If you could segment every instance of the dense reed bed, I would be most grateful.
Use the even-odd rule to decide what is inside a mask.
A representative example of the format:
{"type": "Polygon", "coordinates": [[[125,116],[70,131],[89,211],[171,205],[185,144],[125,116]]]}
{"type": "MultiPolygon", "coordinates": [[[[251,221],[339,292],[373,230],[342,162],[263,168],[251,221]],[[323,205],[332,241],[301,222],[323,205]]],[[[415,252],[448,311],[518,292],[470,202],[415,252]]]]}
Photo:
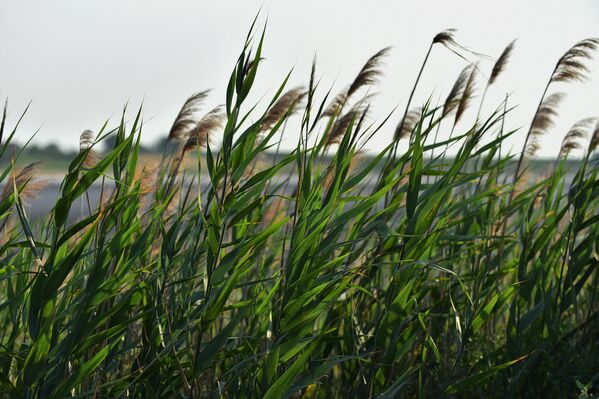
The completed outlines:
{"type": "MultiPolygon", "coordinates": [[[[190,96],[174,121],[160,166],[143,165],[138,161],[142,116],[125,112],[120,124],[81,134],[80,153],[71,163],[52,213],[41,223],[29,222],[24,203],[39,187],[36,164],[17,171],[12,165],[2,165],[0,272],[0,390],[6,398],[95,397],[99,398],[244,397],[363,398],[430,397],[591,397],[599,380],[598,178],[595,152],[599,139],[597,120],[582,120],[565,138],[558,159],[542,179],[528,174],[527,160],[535,154],[541,136],[558,116],[559,95],[552,85],[582,79],[598,40],[580,41],[558,61],[529,128],[519,133],[527,138],[523,152],[507,153],[502,143],[516,132],[505,130],[504,118],[510,111],[509,97],[490,115],[480,114],[468,129],[459,121],[466,112],[476,113],[484,97],[474,97],[476,85],[486,94],[506,66],[514,43],[495,62],[467,65],[443,104],[411,104],[429,57],[448,49],[474,62],[481,57],[458,45],[451,30],[434,37],[408,101],[393,127],[394,114],[375,122],[369,116],[370,86],[377,83],[387,48],[374,55],[339,95],[321,88],[315,64],[304,87],[292,87],[287,78],[267,103],[247,104],[247,97],[260,73],[264,35],[252,28],[230,77],[223,106],[206,107],[207,91],[190,96]],[[299,137],[295,150],[261,161],[264,151],[277,151],[281,133],[299,137]],[[374,134],[387,135],[389,145],[373,156],[361,154],[362,147],[374,134]],[[100,184],[103,192],[100,204],[91,203],[86,194],[92,184],[100,184]],[[566,160],[573,149],[583,156],[576,170],[568,170],[566,160]],[[95,151],[109,134],[117,139],[106,154],[95,151]],[[194,159],[197,167],[193,174],[181,167],[183,157],[194,159]],[[72,209],[87,209],[74,223],[68,217],[72,209]]],[[[19,126],[7,126],[5,109],[0,136],[4,153],[19,126]]]]}

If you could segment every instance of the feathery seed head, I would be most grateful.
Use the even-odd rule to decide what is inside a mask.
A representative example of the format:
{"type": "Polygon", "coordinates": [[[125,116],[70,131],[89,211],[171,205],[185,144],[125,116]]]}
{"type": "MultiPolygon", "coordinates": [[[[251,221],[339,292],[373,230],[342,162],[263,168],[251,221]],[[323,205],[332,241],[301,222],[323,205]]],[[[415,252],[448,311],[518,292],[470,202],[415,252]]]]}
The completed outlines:
{"type": "Polygon", "coordinates": [[[551,78],[551,82],[563,82],[582,81],[586,80],[589,70],[585,62],[589,60],[593,57],[593,53],[599,46],[599,38],[588,38],[577,43],[566,52],[558,61],[551,78]]]}
{"type": "Polygon", "coordinates": [[[405,120],[401,121],[397,126],[393,137],[397,140],[401,140],[402,139],[410,136],[416,125],[421,119],[423,107],[415,107],[410,110],[407,114],[405,120]]]}
{"type": "Polygon", "coordinates": [[[329,146],[333,144],[337,144],[341,142],[349,127],[351,123],[359,118],[359,114],[363,114],[360,116],[365,116],[366,111],[367,113],[368,108],[364,109],[361,104],[355,106],[345,114],[336,121],[331,128],[325,143],[326,146],[329,146]]]}
{"type": "Polygon", "coordinates": [[[445,101],[443,108],[443,116],[448,115],[456,106],[459,102],[462,95],[467,82],[469,78],[471,65],[467,65],[461,72],[454,84],[448,96],[445,101]]]}
{"type": "Polygon", "coordinates": [[[433,39],[433,44],[439,43],[445,46],[450,45],[452,45],[456,44],[454,37],[454,33],[458,30],[453,28],[451,29],[447,29],[437,34],[433,39]]]}
{"type": "Polygon", "coordinates": [[[555,118],[558,114],[558,107],[565,97],[565,94],[558,92],[550,95],[543,101],[538,111],[534,117],[531,130],[531,136],[538,136],[546,133],[551,128],[554,126],[555,118]]]}
{"type": "Polygon", "coordinates": [[[322,113],[320,117],[331,117],[341,110],[346,101],[348,94],[347,88],[345,88],[335,96],[335,97],[329,104],[322,113]]]}
{"type": "Polygon", "coordinates": [[[210,140],[215,131],[221,127],[225,118],[225,114],[222,106],[217,106],[200,119],[190,132],[189,136],[183,150],[185,153],[199,146],[204,148],[210,140]]]}
{"type": "Polygon", "coordinates": [[[513,51],[516,41],[515,39],[506,47],[494,65],[493,69],[488,82],[489,85],[492,85],[503,71],[513,51]]]}
{"type": "Polygon", "coordinates": [[[559,156],[565,157],[573,150],[581,148],[580,139],[583,139],[587,137],[594,124],[595,124],[596,118],[586,118],[575,123],[568,132],[564,138],[561,145],[560,150],[559,156]]]}
{"type": "Polygon", "coordinates": [[[455,119],[455,124],[457,124],[470,104],[474,96],[475,86],[476,82],[477,64],[473,64],[470,69],[468,80],[467,80],[459,102],[457,107],[455,119]]]}
{"type": "Polygon", "coordinates": [[[376,83],[382,74],[380,67],[383,58],[387,55],[390,50],[390,46],[382,49],[372,56],[365,64],[350,86],[347,93],[347,97],[351,97],[356,91],[365,86],[371,85],[376,83]]]}
{"type": "Polygon", "coordinates": [[[95,138],[93,131],[88,129],[82,132],[80,136],[80,154],[87,150],[87,155],[82,165],[86,168],[90,168],[94,166],[98,161],[98,156],[96,152],[91,148],[94,142],[95,138]]]}
{"type": "Polygon", "coordinates": [[[41,160],[28,164],[19,171],[14,177],[14,186],[13,184],[12,178],[5,183],[0,199],[3,201],[14,193],[14,187],[15,185],[19,191],[19,195],[23,201],[24,200],[36,197],[39,192],[47,185],[47,182],[39,180],[35,178],[41,167],[42,163],[41,160]]]}
{"type": "Polygon", "coordinates": [[[205,91],[194,94],[187,99],[179,112],[171,128],[168,136],[168,140],[185,140],[190,131],[197,123],[197,113],[210,91],[205,91]]]}
{"type": "Polygon", "coordinates": [[[297,105],[303,100],[307,93],[305,92],[303,87],[297,87],[287,91],[287,92],[280,96],[270,109],[268,111],[261,124],[261,131],[265,131],[269,130],[279,122],[285,115],[289,116],[297,110],[297,105]]]}

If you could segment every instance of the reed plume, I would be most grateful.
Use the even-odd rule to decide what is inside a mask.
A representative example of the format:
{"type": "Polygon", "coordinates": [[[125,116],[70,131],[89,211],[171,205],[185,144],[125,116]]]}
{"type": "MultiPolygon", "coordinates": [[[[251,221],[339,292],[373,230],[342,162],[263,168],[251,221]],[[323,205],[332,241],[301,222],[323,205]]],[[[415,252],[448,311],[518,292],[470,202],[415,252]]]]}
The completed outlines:
{"type": "Polygon", "coordinates": [[[454,124],[457,124],[470,104],[473,98],[475,90],[476,79],[477,65],[475,64],[471,66],[468,78],[465,85],[457,107],[454,124]]]}
{"type": "Polygon", "coordinates": [[[149,193],[153,191],[155,186],[155,182],[159,168],[156,162],[148,161],[141,167],[136,167],[134,178],[134,182],[139,182],[139,193],[143,195],[149,193]]]}
{"type": "Polygon", "coordinates": [[[454,84],[444,103],[442,115],[444,117],[454,110],[459,103],[461,98],[463,97],[463,93],[466,85],[469,79],[471,65],[467,65],[461,72],[454,84]]]}
{"type": "Polygon", "coordinates": [[[225,116],[222,106],[217,106],[200,119],[191,131],[182,151],[185,153],[199,146],[204,148],[210,141],[210,139],[217,129],[221,128],[224,122],[225,116]]]}
{"type": "Polygon", "coordinates": [[[175,182],[176,177],[186,153],[198,147],[204,147],[209,143],[211,135],[218,129],[221,127],[225,116],[221,106],[217,106],[200,119],[191,130],[185,143],[182,148],[181,152],[177,152],[171,160],[169,182],[167,186],[167,191],[170,192],[175,182]]]}
{"type": "Polygon", "coordinates": [[[347,87],[337,94],[321,114],[321,117],[332,117],[336,113],[341,110],[346,101],[347,97],[347,87]]]}
{"type": "Polygon", "coordinates": [[[168,140],[185,140],[190,131],[197,123],[196,115],[204,101],[207,97],[210,91],[206,90],[192,95],[187,99],[177,115],[168,135],[168,140]]]}
{"type": "MultiPolygon", "coordinates": [[[[448,115],[452,112],[459,103],[463,95],[464,90],[469,78],[471,65],[467,65],[467,66],[463,68],[455,82],[445,101],[443,105],[441,119],[445,118],[448,115]]],[[[436,130],[434,141],[437,142],[437,138],[440,128],[441,124],[439,123],[436,130]]],[[[455,122],[452,127],[452,131],[450,133],[450,138],[453,133],[453,129],[455,128],[455,122]]],[[[434,148],[431,153],[431,157],[435,156],[434,155],[434,148]]],[[[447,149],[449,144],[447,144],[445,149],[447,149]]]]}
{"type": "MultiPolygon", "coordinates": [[[[470,104],[474,94],[476,73],[478,69],[476,64],[470,64],[464,68],[458,77],[444,104],[442,118],[446,116],[456,108],[456,113],[449,136],[450,141],[453,136],[453,133],[459,121],[470,104]]],[[[449,147],[449,142],[446,142],[445,149],[442,155],[441,164],[443,164],[449,147]]],[[[435,140],[440,127],[438,124],[435,140]]]]}
{"type": "Polygon", "coordinates": [[[545,99],[533,119],[531,132],[531,136],[536,137],[545,134],[548,130],[554,126],[555,120],[558,114],[558,107],[565,97],[564,93],[559,92],[552,94],[545,99]]]}
{"type": "Polygon", "coordinates": [[[599,46],[599,38],[588,38],[577,43],[564,54],[558,61],[551,77],[550,82],[565,82],[582,81],[586,80],[586,74],[590,71],[584,61],[592,59],[593,53],[599,46]]]}
{"type": "Polygon", "coordinates": [[[387,47],[382,49],[372,56],[368,60],[362,68],[352,83],[337,94],[325,109],[321,115],[321,117],[331,117],[341,111],[351,96],[363,87],[375,84],[383,73],[380,67],[383,59],[387,55],[391,48],[387,47]]]}
{"type": "Polygon", "coordinates": [[[464,51],[481,58],[489,59],[490,57],[484,54],[475,52],[463,46],[456,41],[454,36],[457,31],[457,29],[450,28],[452,29],[447,29],[437,34],[432,40],[431,47],[435,44],[441,44],[462,59],[466,60],[467,59],[454,48],[464,51]]]}
{"type": "Polygon", "coordinates": [[[357,105],[337,120],[331,129],[327,137],[325,142],[325,146],[329,146],[331,145],[340,143],[347,130],[354,119],[360,112],[364,116],[368,109],[363,109],[361,105],[357,105]]]}
{"type": "Polygon", "coordinates": [[[88,129],[82,132],[80,136],[80,154],[87,151],[86,159],[83,162],[83,166],[86,168],[92,168],[97,162],[99,157],[97,153],[91,148],[94,142],[95,138],[93,131],[88,129]]]}
{"type": "Polygon", "coordinates": [[[387,55],[390,50],[390,46],[382,49],[372,56],[365,64],[357,76],[349,87],[347,94],[348,99],[357,91],[362,87],[375,84],[382,74],[382,70],[380,68],[383,58],[387,55]]]}
{"type": "Polygon", "coordinates": [[[90,148],[93,144],[95,137],[93,131],[88,129],[88,130],[83,131],[80,136],[80,152],[82,152],[90,148]]]}
{"type": "Polygon", "coordinates": [[[261,131],[265,131],[269,130],[286,115],[289,116],[295,112],[298,108],[297,107],[302,101],[307,94],[303,87],[297,87],[289,90],[278,98],[278,99],[268,111],[263,120],[261,126],[261,131]]]}
{"type": "MultiPolygon", "coordinates": [[[[464,58],[451,48],[452,45],[459,46],[454,38],[455,29],[447,29],[435,35],[432,40],[429,46],[407,101],[403,116],[399,125],[395,130],[401,132],[404,130],[402,125],[408,121],[408,115],[414,95],[433,48],[435,44],[441,44],[462,58],[464,58]]],[[[383,170],[386,172],[392,167],[396,160],[399,143],[399,140],[396,140],[393,145],[392,149],[383,170]]],[[[385,195],[385,205],[387,205],[391,195],[385,195]]],[[[383,179],[379,178],[378,185],[382,184],[383,179]]],[[[386,175],[386,173],[382,173],[380,176],[386,175]]],[[[412,141],[412,137],[410,135],[410,142],[412,141]]]]}
{"type": "Polygon", "coordinates": [[[432,43],[434,44],[438,43],[443,45],[446,46],[453,45],[457,45],[457,43],[454,38],[455,31],[456,33],[458,29],[452,28],[443,31],[434,36],[432,43]]]}
{"type": "Polygon", "coordinates": [[[155,193],[158,177],[159,168],[157,164],[148,162],[140,168],[136,168],[133,184],[139,183],[139,214],[141,214],[147,210],[151,202],[152,195],[155,193]]]}
{"type": "Polygon", "coordinates": [[[14,187],[15,185],[19,191],[19,196],[23,200],[35,198],[40,191],[47,185],[46,181],[38,180],[36,176],[41,168],[42,163],[41,161],[37,161],[28,164],[19,171],[14,178],[14,185],[12,180],[6,183],[0,195],[0,201],[3,201],[10,197],[14,192],[14,187]]]}
{"type": "Polygon", "coordinates": [[[525,153],[527,157],[532,158],[534,158],[536,155],[541,146],[539,140],[537,136],[532,136],[531,140],[530,140],[525,149],[525,153]]]}
{"type": "Polygon", "coordinates": [[[568,132],[564,138],[561,145],[558,157],[567,157],[572,150],[578,149],[582,147],[580,140],[588,137],[589,132],[592,128],[597,118],[585,118],[575,123],[568,132]]]}
{"type": "Polygon", "coordinates": [[[401,140],[405,138],[410,136],[416,125],[421,119],[422,115],[423,107],[415,107],[408,112],[404,120],[400,121],[395,130],[394,137],[395,140],[401,140]]]}
{"type": "Polygon", "coordinates": [[[516,40],[513,40],[503,51],[497,60],[494,65],[490,76],[484,89],[479,106],[477,117],[478,122],[486,96],[488,90],[491,85],[493,85],[499,76],[504,70],[510,58],[512,53],[515,46],[516,40]]]}
{"type": "Polygon", "coordinates": [[[539,137],[545,134],[548,130],[554,126],[555,118],[558,114],[558,108],[566,94],[557,92],[552,94],[545,99],[534,116],[530,131],[529,139],[524,148],[525,148],[524,153],[528,156],[533,158],[540,146],[539,137]]]}
{"type": "MultiPolygon", "coordinates": [[[[179,168],[182,162],[184,153],[193,148],[195,141],[201,139],[198,135],[197,128],[201,121],[196,118],[200,108],[210,91],[205,89],[205,91],[194,94],[187,99],[175,119],[167,138],[167,146],[163,155],[162,163],[165,165],[168,175],[167,194],[172,189],[179,168]]],[[[156,184],[160,184],[161,178],[158,178],[156,184]]]]}
{"type": "Polygon", "coordinates": [[[513,40],[504,50],[500,56],[495,63],[488,81],[488,85],[492,85],[504,70],[510,58],[515,46],[516,40],[513,40]]]}
{"type": "MultiPolygon", "coordinates": [[[[15,176],[14,168],[12,171],[13,177],[6,182],[0,195],[0,202],[3,202],[9,199],[12,194],[13,196],[15,187],[18,191],[19,198],[23,203],[30,199],[36,198],[43,188],[47,185],[47,181],[37,179],[36,176],[43,163],[40,161],[36,161],[25,166],[15,176]]],[[[9,216],[0,221],[0,232],[3,232],[12,227],[13,219],[9,213],[9,216]]],[[[13,205],[17,199],[13,199],[13,205]]],[[[1,238],[4,240],[5,236],[1,238]]]]}
{"type": "MultiPolygon", "coordinates": [[[[561,82],[566,83],[574,81],[581,81],[585,79],[588,68],[584,62],[592,58],[592,53],[596,50],[599,45],[599,38],[588,38],[577,43],[573,46],[558,60],[549,80],[546,85],[530,128],[525,138],[523,149],[518,161],[514,176],[514,183],[518,180],[520,171],[526,151],[526,148],[535,127],[535,122],[545,101],[545,97],[551,84],[557,82],[561,82]]],[[[509,202],[511,202],[512,194],[509,202]]]]}

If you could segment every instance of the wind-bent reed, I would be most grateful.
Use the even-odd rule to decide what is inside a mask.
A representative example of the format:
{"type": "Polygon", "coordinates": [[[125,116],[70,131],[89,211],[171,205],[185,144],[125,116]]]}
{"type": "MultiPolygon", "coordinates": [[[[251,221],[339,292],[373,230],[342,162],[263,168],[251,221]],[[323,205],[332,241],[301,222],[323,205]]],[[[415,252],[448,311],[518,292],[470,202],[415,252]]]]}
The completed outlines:
{"type": "MultiPolygon", "coordinates": [[[[390,114],[377,121],[372,115],[370,88],[379,79],[385,48],[369,59],[351,84],[332,100],[320,89],[314,61],[307,86],[292,86],[289,75],[263,104],[247,104],[258,78],[265,34],[257,35],[255,21],[228,80],[224,104],[201,114],[209,92],[193,95],[183,104],[168,134],[160,163],[155,169],[139,150],[143,124],[141,110],[129,121],[127,110],[114,128],[82,133],[79,152],[69,165],[52,212],[46,219],[29,222],[27,202],[36,187],[37,163],[16,170],[24,155],[13,147],[17,126],[6,126],[6,107],[0,124],[0,159],[11,161],[2,167],[0,205],[0,396],[13,398],[96,397],[143,398],[202,397],[269,398],[520,397],[533,399],[549,392],[557,397],[589,397],[597,394],[599,335],[599,195],[598,161],[599,125],[587,118],[565,134],[557,162],[535,160],[547,176],[531,175],[527,186],[519,185],[521,154],[506,154],[505,141],[519,132],[510,129],[508,97],[491,114],[474,116],[473,102],[478,73],[475,60],[464,69],[443,103],[410,104],[433,45],[440,43],[461,56],[467,50],[456,43],[450,29],[433,38],[398,125],[389,127],[390,114]],[[100,181],[100,201],[89,204],[89,212],[77,214],[71,208],[100,181]],[[375,135],[387,137],[386,143],[371,154],[361,151],[375,135]],[[298,138],[294,149],[279,152],[282,134],[298,138]],[[109,149],[98,151],[107,136],[115,139],[109,149]],[[405,153],[395,153],[401,139],[408,143],[405,153]],[[194,155],[196,163],[182,168],[184,158],[194,155]]],[[[561,94],[545,92],[527,135],[524,150],[534,156],[543,135],[554,123],[561,94]]],[[[550,80],[562,82],[580,79],[595,41],[582,41],[561,59],[550,80]]],[[[512,43],[495,64],[486,88],[494,83],[511,53],[512,43]]]]}

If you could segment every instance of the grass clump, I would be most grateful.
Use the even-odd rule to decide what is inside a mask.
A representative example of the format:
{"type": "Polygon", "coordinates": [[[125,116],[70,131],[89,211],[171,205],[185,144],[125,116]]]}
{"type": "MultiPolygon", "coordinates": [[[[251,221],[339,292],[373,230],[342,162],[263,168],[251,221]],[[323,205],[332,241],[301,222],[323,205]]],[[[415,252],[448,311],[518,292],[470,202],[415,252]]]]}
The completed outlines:
{"type": "MultiPolygon", "coordinates": [[[[250,34],[231,74],[224,104],[201,116],[206,91],[189,97],[175,121],[158,169],[140,163],[141,110],[126,123],[127,114],[112,131],[105,125],[96,136],[87,130],[81,139],[81,150],[71,163],[50,216],[42,223],[29,222],[23,203],[34,183],[35,165],[20,172],[7,164],[2,171],[0,270],[0,390],[4,397],[267,397],[536,397],[545,391],[561,398],[595,394],[599,370],[598,223],[597,132],[585,121],[589,143],[573,171],[566,158],[585,134],[571,134],[550,175],[535,181],[526,175],[527,147],[520,154],[502,155],[502,143],[516,132],[503,130],[508,100],[489,116],[479,116],[471,127],[463,130],[457,122],[472,102],[479,65],[469,65],[443,105],[411,104],[416,83],[397,129],[369,122],[369,94],[357,95],[378,80],[384,49],[369,60],[353,83],[332,100],[320,89],[314,65],[306,88],[288,88],[288,76],[262,111],[245,103],[254,81],[258,80],[264,34],[253,44],[250,34]],[[278,153],[278,142],[292,117],[299,121],[296,148],[288,154],[278,153]],[[358,157],[364,144],[377,132],[387,132],[391,143],[375,155],[358,157]],[[101,156],[93,149],[109,136],[115,138],[111,150],[101,156]],[[101,186],[101,200],[94,205],[86,194],[93,184],[101,186]],[[184,156],[197,160],[194,174],[180,168],[184,156]],[[75,206],[88,209],[77,221],[68,218],[75,206]],[[439,129],[453,132],[447,140],[437,140],[439,129]],[[408,143],[406,152],[399,151],[401,139],[408,143]],[[277,149],[264,163],[264,151],[277,149]],[[457,149],[455,156],[446,156],[448,148],[457,149]],[[220,137],[219,147],[210,139],[220,137]]],[[[579,42],[559,63],[550,81],[577,80],[586,69],[580,60],[588,57],[596,41],[579,42]]],[[[544,94],[525,142],[528,147],[557,114],[553,98],[544,94]]],[[[434,37],[426,57],[438,43],[463,56],[466,50],[456,42],[452,29],[434,37]]],[[[514,46],[510,44],[492,71],[487,87],[495,82],[514,46]]],[[[3,154],[17,130],[5,126],[5,115],[0,128],[3,154]]]]}

